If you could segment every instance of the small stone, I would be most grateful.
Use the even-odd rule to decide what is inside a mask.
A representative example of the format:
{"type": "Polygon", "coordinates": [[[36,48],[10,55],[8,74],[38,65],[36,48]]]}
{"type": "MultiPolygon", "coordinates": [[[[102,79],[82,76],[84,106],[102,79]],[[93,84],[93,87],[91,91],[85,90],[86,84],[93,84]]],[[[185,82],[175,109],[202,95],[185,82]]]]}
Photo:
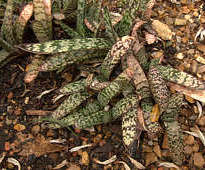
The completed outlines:
{"type": "Polygon", "coordinates": [[[202,52],[205,53],[205,45],[203,44],[197,44],[197,49],[202,52]]]}
{"type": "Polygon", "coordinates": [[[182,19],[176,18],[175,21],[175,25],[178,26],[186,25],[187,20],[186,19],[182,19]]]}
{"type": "Polygon", "coordinates": [[[157,20],[154,20],[152,23],[152,27],[158,34],[163,40],[171,40],[172,38],[172,34],[173,34],[169,27],[167,27],[169,26],[157,20]]]}
{"type": "Polygon", "coordinates": [[[178,53],[176,57],[178,59],[182,60],[184,57],[183,53],[178,53]]]}
{"type": "Polygon", "coordinates": [[[157,156],[156,157],[155,153],[151,152],[152,153],[146,153],[145,158],[145,163],[146,161],[145,166],[151,165],[150,164],[155,162],[158,161],[157,156]]]}
{"type": "Polygon", "coordinates": [[[168,138],[167,134],[165,134],[163,139],[162,148],[165,149],[169,149],[168,142],[168,138]]]}
{"type": "Polygon", "coordinates": [[[154,146],[153,150],[158,157],[161,158],[162,156],[161,150],[159,145],[158,144],[154,146]]]}
{"type": "Polygon", "coordinates": [[[190,145],[194,144],[194,137],[191,135],[185,137],[185,142],[184,140],[185,144],[190,145]]]}
{"type": "Polygon", "coordinates": [[[195,142],[193,146],[192,147],[193,152],[198,152],[199,150],[199,144],[195,142]]]}
{"type": "Polygon", "coordinates": [[[202,168],[204,166],[205,162],[204,158],[203,157],[202,153],[198,152],[199,153],[194,153],[193,159],[194,161],[194,165],[200,168],[202,168]]]}
{"type": "Polygon", "coordinates": [[[40,126],[38,125],[34,125],[36,126],[33,126],[31,130],[32,134],[37,135],[40,131],[40,126]]]}
{"type": "Polygon", "coordinates": [[[187,14],[188,15],[186,15],[183,17],[187,20],[190,20],[191,18],[191,16],[187,14]]]}
{"type": "Polygon", "coordinates": [[[194,11],[193,14],[193,16],[198,17],[199,13],[196,11],[194,11]]]}
{"type": "Polygon", "coordinates": [[[201,126],[205,126],[205,116],[202,116],[197,122],[197,124],[201,126]]]}
{"type": "Polygon", "coordinates": [[[190,155],[193,151],[192,147],[187,145],[187,146],[184,147],[184,153],[188,155],[190,155]]]}
{"type": "Polygon", "coordinates": [[[51,129],[48,130],[46,135],[48,136],[46,137],[53,137],[54,135],[54,131],[51,129]]]}

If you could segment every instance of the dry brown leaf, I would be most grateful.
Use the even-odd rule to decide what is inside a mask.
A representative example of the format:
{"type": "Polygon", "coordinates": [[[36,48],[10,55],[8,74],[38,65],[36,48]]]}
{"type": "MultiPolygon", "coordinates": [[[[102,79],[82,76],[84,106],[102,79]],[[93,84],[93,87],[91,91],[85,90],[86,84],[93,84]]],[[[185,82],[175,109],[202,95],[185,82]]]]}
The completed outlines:
{"type": "Polygon", "coordinates": [[[71,164],[71,162],[69,168],[65,169],[68,170],[80,170],[82,169],[78,166],[74,164],[71,164]]]}
{"type": "Polygon", "coordinates": [[[168,83],[169,86],[173,89],[186,95],[192,97],[192,98],[202,102],[205,103],[205,90],[199,90],[189,89],[186,87],[176,84],[172,83],[168,83]]]}
{"type": "Polygon", "coordinates": [[[199,114],[198,116],[198,120],[203,114],[203,109],[201,104],[199,103],[201,102],[196,101],[197,106],[199,114]]]}
{"type": "Polygon", "coordinates": [[[193,131],[191,132],[187,131],[183,131],[186,133],[196,137],[200,138],[200,139],[205,147],[205,136],[204,135],[200,130],[197,125],[195,127],[191,129],[193,131]]]}
{"type": "Polygon", "coordinates": [[[165,24],[157,20],[153,20],[152,24],[152,28],[158,33],[159,37],[160,37],[164,40],[171,40],[172,38],[172,32],[169,28],[168,25],[165,24]]]}
{"type": "Polygon", "coordinates": [[[137,168],[140,169],[145,169],[145,167],[139,162],[132,158],[128,155],[128,157],[133,165],[137,168]]]}
{"type": "Polygon", "coordinates": [[[37,110],[27,110],[25,111],[27,115],[28,115],[35,116],[33,115],[40,116],[45,116],[50,114],[51,112],[51,111],[37,110]]]}
{"type": "Polygon", "coordinates": [[[53,168],[51,169],[55,169],[53,170],[58,169],[59,169],[63,167],[69,163],[67,162],[69,161],[65,160],[63,161],[59,164],[53,168]]]}
{"type": "Polygon", "coordinates": [[[4,159],[6,155],[6,152],[3,152],[1,155],[0,160],[0,165],[4,159]]]}
{"type": "Polygon", "coordinates": [[[159,119],[160,113],[159,109],[159,105],[157,104],[155,104],[152,109],[152,112],[150,114],[152,115],[150,116],[151,122],[157,122],[159,119]]]}
{"type": "Polygon", "coordinates": [[[143,116],[144,114],[141,108],[139,106],[137,109],[137,114],[138,120],[140,124],[143,128],[143,130],[144,130],[148,131],[145,125],[144,117],[143,116]]]}
{"type": "Polygon", "coordinates": [[[178,170],[180,170],[180,168],[176,165],[174,163],[166,162],[161,162],[161,164],[160,162],[158,166],[163,166],[169,168],[174,168],[178,170]]]}
{"type": "Polygon", "coordinates": [[[93,146],[93,144],[86,144],[88,145],[83,145],[75,147],[69,150],[71,152],[75,152],[79,150],[84,148],[93,146]]]}
{"type": "Polygon", "coordinates": [[[67,147],[60,145],[56,144],[52,144],[42,136],[37,136],[33,142],[29,142],[23,145],[23,149],[19,154],[19,155],[28,157],[28,156],[33,154],[37,157],[39,157],[46,154],[51,153],[62,151],[67,149],[67,147]]]}
{"type": "Polygon", "coordinates": [[[115,163],[119,163],[124,165],[125,170],[131,170],[131,168],[127,165],[128,164],[122,161],[118,161],[115,163]]]}
{"type": "Polygon", "coordinates": [[[197,49],[204,53],[205,53],[205,45],[203,44],[197,44],[197,49]]]}
{"type": "Polygon", "coordinates": [[[109,159],[105,161],[100,161],[95,158],[93,158],[93,161],[97,163],[102,165],[106,165],[111,163],[117,160],[117,158],[115,154],[114,156],[113,156],[109,159]]]}
{"type": "Polygon", "coordinates": [[[199,74],[204,73],[205,71],[205,65],[201,65],[203,66],[199,66],[197,72],[199,74]]]}
{"type": "Polygon", "coordinates": [[[27,72],[24,78],[24,82],[26,83],[30,83],[31,82],[37,77],[39,72],[39,68],[43,61],[43,57],[39,55],[35,55],[32,59],[31,63],[30,64],[26,66],[26,72],[27,72]]]}
{"type": "Polygon", "coordinates": [[[13,164],[18,167],[18,170],[21,170],[21,166],[18,160],[17,160],[13,158],[8,158],[7,160],[8,162],[13,164]]]}

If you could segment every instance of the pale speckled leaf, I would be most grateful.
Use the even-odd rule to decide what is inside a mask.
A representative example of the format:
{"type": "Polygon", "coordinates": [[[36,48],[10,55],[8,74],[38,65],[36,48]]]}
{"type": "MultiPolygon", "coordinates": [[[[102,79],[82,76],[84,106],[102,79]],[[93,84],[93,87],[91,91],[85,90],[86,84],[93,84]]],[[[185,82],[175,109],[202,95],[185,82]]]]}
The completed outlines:
{"type": "Polygon", "coordinates": [[[44,43],[28,44],[16,46],[19,48],[26,51],[39,54],[52,54],[56,53],[67,52],[77,50],[81,50],[102,49],[109,49],[110,47],[110,45],[108,41],[102,38],[87,38],[83,39],[71,39],[57,40],[49,41],[44,43]]]}

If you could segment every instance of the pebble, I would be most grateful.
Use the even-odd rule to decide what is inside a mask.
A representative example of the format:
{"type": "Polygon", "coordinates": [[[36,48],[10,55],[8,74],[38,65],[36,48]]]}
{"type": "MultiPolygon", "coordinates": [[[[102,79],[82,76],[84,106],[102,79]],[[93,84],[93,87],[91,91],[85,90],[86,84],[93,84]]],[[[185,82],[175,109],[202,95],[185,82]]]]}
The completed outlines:
{"type": "Polygon", "coordinates": [[[187,146],[184,147],[184,153],[188,155],[190,155],[193,151],[192,147],[187,145],[187,146]]]}
{"type": "Polygon", "coordinates": [[[46,135],[48,136],[46,137],[50,137],[54,136],[54,131],[51,129],[48,130],[46,135]]]}
{"type": "Polygon", "coordinates": [[[205,116],[202,116],[197,122],[197,124],[201,126],[205,126],[205,116]]]}
{"type": "Polygon", "coordinates": [[[150,164],[155,162],[158,161],[157,156],[156,157],[155,153],[151,152],[150,153],[146,153],[145,158],[145,163],[146,161],[145,166],[151,165],[150,164]]]}
{"type": "Polygon", "coordinates": [[[178,53],[176,57],[178,59],[182,60],[184,57],[183,53],[178,53]]]}
{"type": "Polygon", "coordinates": [[[153,20],[152,25],[152,27],[158,34],[163,40],[171,40],[172,38],[172,32],[168,26],[168,25],[165,24],[157,20],[153,20]]]}
{"type": "Polygon", "coordinates": [[[186,25],[187,20],[186,19],[182,19],[176,18],[175,21],[175,25],[178,26],[186,25]]]}
{"type": "Polygon", "coordinates": [[[193,159],[194,161],[194,165],[200,168],[202,168],[204,166],[205,162],[204,158],[203,157],[202,153],[198,152],[199,153],[194,153],[193,159]]]}
{"type": "Polygon", "coordinates": [[[40,131],[40,126],[38,125],[36,125],[32,127],[31,131],[33,135],[37,135],[40,131]]]}
{"type": "Polygon", "coordinates": [[[193,146],[192,147],[193,152],[198,152],[199,150],[199,144],[195,142],[193,146]]]}
{"type": "Polygon", "coordinates": [[[185,142],[184,140],[185,144],[189,145],[193,145],[195,140],[194,141],[194,137],[191,135],[189,135],[185,137],[185,142]]]}

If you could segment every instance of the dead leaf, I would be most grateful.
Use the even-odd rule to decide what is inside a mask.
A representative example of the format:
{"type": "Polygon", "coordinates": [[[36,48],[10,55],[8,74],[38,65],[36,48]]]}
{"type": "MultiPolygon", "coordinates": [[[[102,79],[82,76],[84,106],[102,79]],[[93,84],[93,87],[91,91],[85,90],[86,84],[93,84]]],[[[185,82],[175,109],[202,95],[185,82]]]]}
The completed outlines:
{"type": "Polygon", "coordinates": [[[93,146],[93,144],[89,144],[85,145],[79,146],[73,148],[69,150],[71,152],[75,152],[79,150],[84,148],[93,146]]]}
{"type": "Polygon", "coordinates": [[[153,149],[153,150],[158,157],[161,158],[162,156],[161,150],[159,145],[157,144],[156,144],[153,149]]]}
{"type": "Polygon", "coordinates": [[[139,162],[132,158],[128,155],[128,157],[133,165],[137,168],[140,169],[145,169],[145,167],[139,162]]]}
{"type": "MultiPolygon", "coordinates": [[[[199,63],[205,64],[205,58],[199,55],[196,55],[194,56],[196,61],[201,62],[199,63]]],[[[204,71],[204,67],[201,66],[201,69],[199,66],[198,71],[199,69],[200,68],[201,71],[200,72],[204,71]]],[[[204,66],[205,65],[203,65],[203,66],[204,66]]]]}
{"type": "Polygon", "coordinates": [[[152,24],[152,28],[158,33],[159,37],[160,37],[164,40],[171,40],[172,38],[172,32],[169,28],[168,25],[165,24],[157,20],[153,20],[152,24]]]}
{"type": "Polygon", "coordinates": [[[28,115],[35,116],[33,115],[38,116],[46,116],[50,114],[51,112],[52,111],[38,110],[27,110],[25,111],[27,115],[28,115]]]}
{"type": "Polygon", "coordinates": [[[118,161],[115,163],[119,163],[124,165],[125,170],[131,170],[129,166],[127,165],[128,164],[122,161],[118,161]]]}
{"type": "Polygon", "coordinates": [[[184,132],[194,136],[200,138],[200,139],[205,147],[205,137],[196,124],[195,127],[191,129],[192,131],[193,132],[185,131],[184,132]]]}
{"type": "Polygon", "coordinates": [[[31,64],[27,65],[26,70],[27,73],[26,74],[24,78],[24,82],[26,83],[30,83],[31,82],[38,76],[39,70],[40,65],[43,63],[43,57],[39,55],[35,55],[32,59],[31,64]]]}
{"type": "Polygon", "coordinates": [[[205,53],[205,45],[203,44],[197,44],[197,49],[202,52],[205,53]]]}
{"type": "Polygon", "coordinates": [[[40,100],[41,99],[43,95],[47,94],[56,89],[54,88],[49,90],[43,91],[39,96],[35,97],[40,100]]]}
{"type": "Polygon", "coordinates": [[[138,120],[140,124],[143,128],[144,130],[148,131],[145,125],[144,116],[143,117],[144,114],[141,108],[139,106],[137,109],[137,114],[138,120]]]}
{"type": "Polygon", "coordinates": [[[42,136],[38,136],[34,139],[36,140],[32,142],[27,142],[27,143],[23,145],[23,149],[19,154],[19,155],[28,157],[28,156],[33,154],[37,157],[39,157],[46,154],[51,153],[62,151],[67,149],[67,147],[60,145],[56,144],[52,144],[42,136]]]}
{"type": "Polygon", "coordinates": [[[113,156],[109,159],[105,161],[103,161],[103,162],[98,160],[95,158],[93,158],[93,161],[97,163],[102,165],[106,165],[111,163],[117,160],[117,158],[115,154],[114,156],[113,156]]]}
{"type": "Polygon", "coordinates": [[[150,153],[146,153],[145,156],[145,160],[146,164],[145,162],[146,166],[150,165],[150,164],[158,161],[157,156],[156,157],[155,153],[151,152],[150,153]]]}
{"type": "Polygon", "coordinates": [[[198,90],[190,89],[186,87],[176,84],[172,83],[168,83],[168,84],[170,87],[171,88],[175,90],[191,97],[194,99],[195,99],[204,103],[205,103],[205,90],[198,90]]]}
{"type": "Polygon", "coordinates": [[[159,105],[157,104],[155,104],[152,109],[152,112],[150,113],[151,115],[150,116],[151,122],[157,122],[159,119],[160,113],[159,109],[159,105]]]}
{"type": "Polygon", "coordinates": [[[180,170],[180,168],[176,165],[174,163],[166,162],[161,162],[161,164],[160,162],[158,166],[163,166],[169,168],[177,168],[175,169],[180,170]]]}
{"type": "Polygon", "coordinates": [[[18,160],[17,160],[13,158],[8,158],[7,161],[12,164],[18,167],[18,170],[21,170],[21,166],[18,160]]]}
{"type": "Polygon", "coordinates": [[[203,111],[202,106],[200,103],[201,102],[196,101],[198,102],[196,102],[199,113],[198,118],[196,119],[198,119],[203,115],[203,111]]]}
{"type": "Polygon", "coordinates": [[[6,152],[3,152],[0,157],[0,165],[4,159],[6,155],[6,152]]]}
{"type": "Polygon", "coordinates": [[[194,102],[195,104],[195,101],[192,97],[185,95],[185,98],[188,102],[193,104],[194,102]]]}
{"type": "Polygon", "coordinates": [[[70,167],[65,170],[80,170],[82,169],[78,166],[74,164],[71,164],[70,162],[70,167]]]}
{"type": "Polygon", "coordinates": [[[53,168],[51,169],[55,169],[53,170],[58,169],[59,169],[63,167],[69,163],[67,162],[69,161],[65,160],[63,161],[59,164],[53,168]]]}

